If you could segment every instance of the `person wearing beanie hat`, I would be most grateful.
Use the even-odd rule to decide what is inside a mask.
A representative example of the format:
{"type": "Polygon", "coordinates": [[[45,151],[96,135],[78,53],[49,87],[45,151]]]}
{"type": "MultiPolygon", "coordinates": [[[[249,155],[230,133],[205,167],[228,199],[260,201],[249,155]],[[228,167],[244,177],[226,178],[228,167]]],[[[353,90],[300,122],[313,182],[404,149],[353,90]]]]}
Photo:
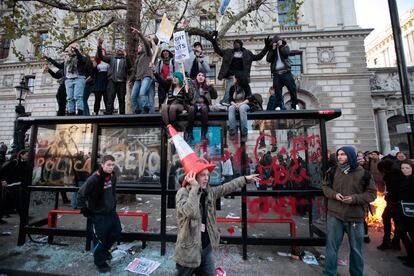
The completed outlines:
{"type": "MultiPolygon", "coordinates": [[[[220,48],[218,44],[216,39],[211,40],[215,53],[223,58],[220,70],[218,76],[219,80],[225,79],[225,92],[220,104],[226,106],[230,106],[230,95],[229,97],[230,88],[233,84],[233,75],[238,74],[243,75],[246,79],[246,85],[242,88],[250,94],[251,94],[251,89],[249,85],[252,62],[260,60],[265,56],[268,50],[268,46],[267,46],[270,42],[270,38],[268,37],[264,39],[265,46],[259,54],[254,54],[249,50],[243,47],[243,42],[239,39],[234,40],[233,44],[233,48],[228,48],[224,49],[220,48]]],[[[217,110],[223,109],[219,106],[215,106],[214,109],[217,110]]]]}
{"type": "MultiPolygon", "coordinates": [[[[168,44],[166,43],[162,43],[160,47],[161,48],[160,53],[160,58],[158,62],[155,67],[155,72],[159,74],[164,80],[172,79],[173,75],[175,71],[175,63],[173,51],[170,49],[168,44]]],[[[169,87],[165,86],[160,83],[159,82],[158,92],[159,106],[161,107],[165,100],[168,92],[169,91],[169,87]]]]}
{"type": "Polygon", "coordinates": [[[115,167],[115,158],[109,154],[102,157],[102,162],[100,168],[88,178],[84,184],[79,189],[77,198],[78,202],[78,206],[85,217],[90,218],[92,222],[94,246],[93,252],[94,262],[99,272],[104,273],[109,271],[110,267],[106,261],[112,258],[110,251],[113,244],[117,241],[121,234],[122,229],[119,218],[116,212],[116,177],[113,171],[115,167]]]}
{"type": "Polygon", "coordinates": [[[271,65],[271,72],[273,76],[273,86],[275,90],[276,102],[276,110],[285,109],[283,101],[283,97],[282,92],[283,86],[286,86],[290,94],[291,100],[291,107],[294,111],[299,109],[297,95],[297,88],[293,76],[291,72],[291,63],[289,59],[290,49],[287,44],[286,40],[282,40],[277,34],[272,39],[271,43],[272,44],[268,45],[269,49],[266,59],[271,65]]]}
{"type": "MultiPolygon", "coordinates": [[[[188,110],[188,107],[192,98],[190,87],[187,83],[184,83],[184,77],[183,73],[177,71],[172,74],[172,79],[165,80],[158,72],[154,71],[155,78],[159,83],[159,85],[164,87],[167,89],[168,93],[165,103],[161,105],[161,114],[163,121],[166,125],[170,124],[175,124],[176,117],[180,114],[185,110],[188,110]]],[[[154,69],[154,66],[151,67],[154,69]]]]}
{"type": "Polygon", "coordinates": [[[338,252],[345,232],[347,231],[350,249],[350,258],[349,271],[351,275],[364,275],[364,262],[362,248],[364,233],[364,228],[363,224],[369,203],[375,200],[376,196],[376,189],[374,181],[371,175],[364,170],[357,162],[357,156],[354,147],[344,146],[336,151],[336,156],[338,165],[330,173],[325,176],[322,187],[324,194],[328,199],[327,224],[326,260],[323,275],[332,276],[337,274],[337,268],[338,252]]]}
{"type": "Polygon", "coordinates": [[[212,99],[217,99],[217,92],[213,85],[211,85],[209,80],[208,80],[203,72],[199,72],[195,80],[191,81],[191,89],[193,89],[192,93],[193,97],[190,105],[188,111],[188,124],[186,129],[187,139],[186,139],[190,144],[193,139],[193,125],[195,120],[195,116],[197,112],[201,112],[201,140],[205,141],[208,128],[208,118],[209,106],[211,105],[212,99]]]}

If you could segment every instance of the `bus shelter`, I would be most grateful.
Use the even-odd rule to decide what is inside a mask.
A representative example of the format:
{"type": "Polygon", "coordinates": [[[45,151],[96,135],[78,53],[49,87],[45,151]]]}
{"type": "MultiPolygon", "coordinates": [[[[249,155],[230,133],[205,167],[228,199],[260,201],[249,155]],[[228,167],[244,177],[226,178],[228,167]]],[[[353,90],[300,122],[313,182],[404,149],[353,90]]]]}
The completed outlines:
{"type": "MultiPolygon", "coordinates": [[[[97,169],[100,157],[109,153],[116,158],[117,191],[118,197],[133,198],[134,202],[118,204],[117,210],[123,226],[122,241],[156,241],[161,243],[161,255],[165,255],[167,242],[175,242],[177,233],[175,217],[175,195],[185,174],[175,149],[162,122],[160,114],[139,115],[19,118],[20,123],[31,124],[29,164],[21,190],[21,207],[22,213],[19,231],[18,245],[24,244],[27,237],[33,234],[48,235],[51,243],[54,236],[86,237],[86,248],[90,248],[89,222],[78,211],[62,203],[58,195],[63,192],[75,193],[91,173],[97,169]]],[[[209,127],[206,140],[201,140],[199,126],[193,129],[194,140],[188,142],[200,158],[217,165],[210,178],[210,185],[222,185],[224,177],[222,173],[223,163],[230,159],[234,177],[258,172],[261,180],[254,185],[249,185],[231,194],[229,199],[220,199],[216,205],[222,243],[242,245],[243,259],[247,258],[248,245],[269,245],[304,246],[321,246],[325,244],[325,231],[326,205],[321,188],[324,172],[327,168],[328,160],[326,122],[342,115],[336,108],[328,110],[268,111],[248,113],[248,124],[249,132],[247,140],[243,141],[237,136],[231,139],[227,130],[227,112],[213,112],[209,113],[209,127]]],[[[181,115],[176,122],[177,131],[184,135],[187,119],[186,115],[181,115]]]]}

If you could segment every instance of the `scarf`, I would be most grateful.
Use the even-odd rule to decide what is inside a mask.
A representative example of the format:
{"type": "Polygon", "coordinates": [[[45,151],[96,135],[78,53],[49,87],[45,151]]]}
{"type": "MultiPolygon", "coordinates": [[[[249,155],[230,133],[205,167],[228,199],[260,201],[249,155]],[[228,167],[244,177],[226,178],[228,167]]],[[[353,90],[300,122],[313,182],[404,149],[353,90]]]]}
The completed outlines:
{"type": "Polygon", "coordinates": [[[78,60],[76,55],[72,55],[74,56],[69,56],[66,62],[68,72],[73,74],[76,73],[77,73],[77,66],[78,60]]]}
{"type": "Polygon", "coordinates": [[[342,173],[343,172],[344,174],[348,174],[351,168],[349,164],[347,163],[342,165],[339,164],[339,167],[342,173]]]}

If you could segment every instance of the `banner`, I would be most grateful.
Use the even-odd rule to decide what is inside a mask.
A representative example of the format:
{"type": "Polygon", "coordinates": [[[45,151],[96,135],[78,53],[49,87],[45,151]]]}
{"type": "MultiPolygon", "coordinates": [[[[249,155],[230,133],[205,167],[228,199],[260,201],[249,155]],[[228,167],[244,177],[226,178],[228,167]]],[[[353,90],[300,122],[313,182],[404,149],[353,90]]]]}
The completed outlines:
{"type": "Polygon", "coordinates": [[[185,31],[180,31],[173,34],[174,38],[175,56],[175,61],[180,62],[182,62],[190,58],[189,50],[187,41],[185,31]]]}
{"type": "Polygon", "coordinates": [[[221,16],[223,16],[224,15],[227,8],[230,2],[230,0],[222,0],[218,11],[221,16]]]}
{"type": "Polygon", "coordinates": [[[156,33],[157,38],[162,42],[164,42],[168,43],[170,39],[174,29],[174,26],[171,21],[169,21],[165,13],[164,14],[158,30],[156,33]]]}

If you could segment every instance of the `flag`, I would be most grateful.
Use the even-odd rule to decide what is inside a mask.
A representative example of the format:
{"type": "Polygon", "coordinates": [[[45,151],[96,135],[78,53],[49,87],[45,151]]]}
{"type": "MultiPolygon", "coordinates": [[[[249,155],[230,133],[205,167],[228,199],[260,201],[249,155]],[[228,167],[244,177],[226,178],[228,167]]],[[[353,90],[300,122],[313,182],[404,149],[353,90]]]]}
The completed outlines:
{"type": "Polygon", "coordinates": [[[230,0],[222,0],[218,11],[221,16],[223,16],[224,15],[227,8],[230,2],[230,0]]]}

